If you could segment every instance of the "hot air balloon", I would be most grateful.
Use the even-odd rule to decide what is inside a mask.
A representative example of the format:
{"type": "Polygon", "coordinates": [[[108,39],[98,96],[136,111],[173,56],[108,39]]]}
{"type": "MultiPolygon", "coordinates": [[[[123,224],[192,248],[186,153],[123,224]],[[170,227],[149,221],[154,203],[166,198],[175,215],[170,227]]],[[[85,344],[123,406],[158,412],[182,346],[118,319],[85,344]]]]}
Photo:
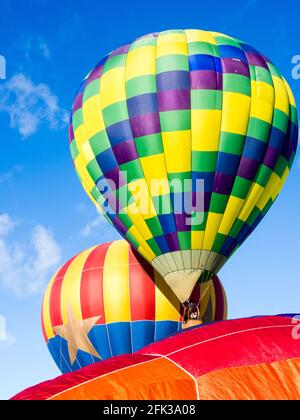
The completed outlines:
{"type": "Polygon", "coordinates": [[[79,177],[86,192],[116,228],[161,275],[182,302],[188,301],[197,281],[203,281],[217,273],[228,259],[258,225],[277,197],[290,171],[297,147],[298,127],[296,105],[290,87],[272,62],[247,43],[219,33],[196,30],[171,30],[144,36],[115,50],[103,58],[83,81],[74,102],[69,130],[71,154],[79,177]]]}
{"type": "Polygon", "coordinates": [[[77,372],[67,374],[28,389],[15,396],[15,400],[75,400],[79,399],[120,400],[221,400],[300,399],[300,345],[295,336],[299,337],[299,320],[297,326],[292,317],[283,315],[279,316],[265,316],[218,322],[197,327],[155,343],[135,354],[125,355],[84,368],[77,372]]]}
{"type": "MultiPolygon", "coordinates": [[[[58,367],[63,373],[73,371],[87,365],[122,354],[136,352],[148,344],[166,337],[181,330],[183,310],[181,303],[156,271],[131,248],[127,241],[121,240],[96,246],[77,255],[61,267],[51,280],[45,294],[42,309],[42,326],[45,339],[49,350],[58,367]]],[[[194,289],[193,298],[199,305],[202,320],[206,322],[225,319],[227,314],[227,306],[225,293],[218,277],[194,289]]]]}

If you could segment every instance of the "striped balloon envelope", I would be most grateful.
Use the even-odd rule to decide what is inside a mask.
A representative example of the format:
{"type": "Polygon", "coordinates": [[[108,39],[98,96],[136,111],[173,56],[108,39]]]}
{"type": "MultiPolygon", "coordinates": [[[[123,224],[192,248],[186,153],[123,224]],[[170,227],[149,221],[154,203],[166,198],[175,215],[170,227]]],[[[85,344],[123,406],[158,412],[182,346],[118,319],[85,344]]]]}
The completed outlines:
{"type": "MultiPolygon", "coordinates": [[[[156,271],[131,248],[127,241],[121,240],[96,246],[77,255],[60,268],[51,280],[44,297],[42,309],[42,329],[50,352],[61,372],[69,372],[98,361],[122,354],[133,353],[151,343],[181,331],[182,315],[182,304],[156,271]]],[[[198,302],[202,320],[206,322],[225,319],[227,315],[227,305],[225,293],[219,280],[216,276],[213,280],[198,285],[193,292],[193,302],[198,302]]]]}
{"type": "Polygon", "coordinates": [[[200,275],[204,279],[219,270],[262,220],[281,190],[293,164],[298,140],[298,124],[295,100],[287,82],[271,61],[247,43],[220,33],[197,30],[170,30],[143,36],[113,51],[102,59],[83,81],[74,102],[69,132],[71,151],[75,167],[83,186],[91,198],[118,230],[160,273],[182,302],[187,301],[200,275]]]}

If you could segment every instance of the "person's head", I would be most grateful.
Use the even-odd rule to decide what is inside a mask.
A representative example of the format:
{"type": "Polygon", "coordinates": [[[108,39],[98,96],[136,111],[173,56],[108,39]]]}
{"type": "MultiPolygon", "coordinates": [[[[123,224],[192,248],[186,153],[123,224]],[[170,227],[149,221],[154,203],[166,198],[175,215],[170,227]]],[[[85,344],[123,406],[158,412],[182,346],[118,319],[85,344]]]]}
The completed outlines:
{"type": "Polygon", "coordinates": [[[194,312],[196,311],[190,313],[190,319],[198,319],[198,312],[194,312]]]}

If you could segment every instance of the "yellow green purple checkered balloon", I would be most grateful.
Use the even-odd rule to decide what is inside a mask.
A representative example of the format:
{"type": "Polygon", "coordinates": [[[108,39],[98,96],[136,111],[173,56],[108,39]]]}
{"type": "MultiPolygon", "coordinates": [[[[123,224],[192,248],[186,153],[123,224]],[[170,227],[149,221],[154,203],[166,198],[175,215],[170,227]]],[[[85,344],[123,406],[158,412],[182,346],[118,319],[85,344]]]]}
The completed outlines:
{"type": "Polygon", "coordinates": [[[158,270],[182,302],[186,301],[199,277],[204,280],[213,273],[217,273],[224,263],[257,226],[277,197],[286,179],[294,159],[298,138],[297,112],[294,98],[288,84],[276,68],[268,59],[246,43],[219,33],[196,30],[171,30],[147,35],[110,53],[90,72],[81,85],[73,106],[69,131],[71,152],[77,173],[87,193],[121,234],[158,270]],[[181,192],[174,185],[178,180],[182,184],[181,192]],[[178,203],[182,200],[185,204],[178,211],[178,203]]]}

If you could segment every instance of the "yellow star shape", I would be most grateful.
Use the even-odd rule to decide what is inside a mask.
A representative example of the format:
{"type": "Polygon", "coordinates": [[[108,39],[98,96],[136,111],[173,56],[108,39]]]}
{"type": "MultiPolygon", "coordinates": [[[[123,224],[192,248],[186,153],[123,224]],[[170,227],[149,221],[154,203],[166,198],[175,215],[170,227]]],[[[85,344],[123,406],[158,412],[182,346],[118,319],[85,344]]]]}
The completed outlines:
{"type": "Polygon", "coordinates": [[[82,320],[77,319],[72,312],[71,305],[68,305],[67,310],[67,323],[64,325],[54,327],[55,333],[66,340],[68,345],[68,349],[71,365],[75,361],[78,350],[84,351],[96,357],[101,359],[101,357],[96,350],[88,337],[90,331],[96,323],[101,317],[97,316],[82,320]]]}

